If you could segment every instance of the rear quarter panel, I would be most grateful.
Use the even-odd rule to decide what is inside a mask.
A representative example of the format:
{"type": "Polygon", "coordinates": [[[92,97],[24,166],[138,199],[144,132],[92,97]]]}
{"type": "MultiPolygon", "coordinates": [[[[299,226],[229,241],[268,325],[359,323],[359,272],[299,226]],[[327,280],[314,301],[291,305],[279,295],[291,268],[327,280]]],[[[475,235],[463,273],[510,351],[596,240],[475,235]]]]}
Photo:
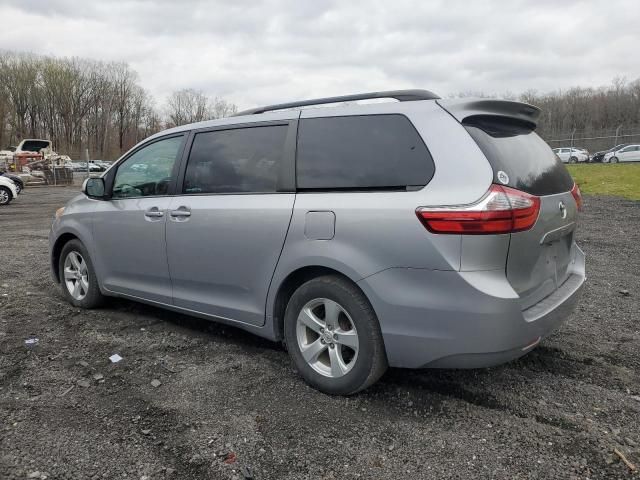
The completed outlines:
{"type": "Polygon", "coordinates": [[[283,280],[292,272],[302,267],[315,265],[331,268],[344,274],[355,282],[386,269],[398,267],[453,271],[460,270],[462,238],[458,235],[434,235],[428,232],[415,216],[416,207],[468,204],[476,201],[485,194],[493,178],[492,169],[478,147],[459,122],[433,101],[371,104],[367,106],[307,109],[302,111],[301,119],[316,117],[399,113],[409,118],[423,139],[433,158],[436,172],[428,185],[419,191],[385,192],[306,192],[297,194],[291,224],[280,260],[276,269],[267,301],[267,317],[272,313],[276,293],[283,280]],[[315,211],[332,212],[335,216],[335,234],[331,240],[311,240],[305,234],[306,213],[315,211]]]}

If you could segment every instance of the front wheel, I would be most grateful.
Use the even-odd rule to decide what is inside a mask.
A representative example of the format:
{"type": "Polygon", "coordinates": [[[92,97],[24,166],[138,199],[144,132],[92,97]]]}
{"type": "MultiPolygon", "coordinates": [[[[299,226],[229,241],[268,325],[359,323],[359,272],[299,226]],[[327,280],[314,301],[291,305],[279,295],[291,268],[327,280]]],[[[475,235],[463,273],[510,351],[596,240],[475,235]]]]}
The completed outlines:
{"type": "Polygon", "coordinates": [[[12,201],[13,197],[12,193],[9,189],[9,188],[2,186],[0,186],[0,205],[7,205],[12,201]]]}
{"type": "Polygon", "coordinates": [[[20,183],[16,183],[16,191],[18,195],[21,194],[23,188],[22,187],[20,183]]]}
{"type": "Polygon", "coordinates": [[[100,291],[92,262],[84,245],[78,240],[70,240],[62,249],[59,261],[59,275],[63,293],[68,301],[74,306],[86,309],[94,308],[100,305],[103,301],[103,296],[100,291]]]}
{"type": "Polygon", "coordinates": [[[613,156],[615,157],[613,157],[610,159],[610,163],[618,163],[618,161],[619,161],[617,157],[613,156]]]}
{"type": "Polygon", "coordinates": [[[323,276],[308,281],[296,290],[289,301],[285,315],[285,339],[289,353],[296,368],[307,383],[324,393],[338,395],[350,395],[366,388],[378,380],[387,369],[387,362],[380,328],[375,312],[362,292],[352,282],[337,276],[323,276]]]}
{"type": "Polygon", "coordinates": [[[569,163],[577,163],[578,161],[577,157],[572,157],[569,159],[569,163]]]}

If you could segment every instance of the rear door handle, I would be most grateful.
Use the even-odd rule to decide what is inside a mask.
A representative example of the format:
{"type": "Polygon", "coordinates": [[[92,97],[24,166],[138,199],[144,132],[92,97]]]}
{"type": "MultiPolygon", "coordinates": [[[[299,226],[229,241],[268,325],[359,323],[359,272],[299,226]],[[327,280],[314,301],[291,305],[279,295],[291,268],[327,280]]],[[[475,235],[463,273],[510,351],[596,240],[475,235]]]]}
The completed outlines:
{"type": "Polygon", "coordinates": [[[157,218],[162,217],[164,216],[164,212],[158,209],[158,207],[152,207],[148,209],[147,209],[144,214],[146,217],[153,218],[157,218]]]}

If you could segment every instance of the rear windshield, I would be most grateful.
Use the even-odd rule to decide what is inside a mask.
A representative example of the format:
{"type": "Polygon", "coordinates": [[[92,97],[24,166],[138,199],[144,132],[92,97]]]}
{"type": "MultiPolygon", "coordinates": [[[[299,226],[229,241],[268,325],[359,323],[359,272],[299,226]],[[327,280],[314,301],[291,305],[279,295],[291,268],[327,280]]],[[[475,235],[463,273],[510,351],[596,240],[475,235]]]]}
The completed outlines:
{"type": "Polygon", "coordinates": [[[25,141],[22,146],[22,151],[33,151],[38,152],[42,149],[49,147],[49,142],[45,141],[39,141],[35,140],[33,141],[25,141]]]}
{"type": "Polygon", "coordinates": [[[474,120],[472,124],[465,122],[465,127],[489,161],[494,171],[494,181],[504,184],[505,175],[498,176],[498,172],[504,172],[508,177],[507,185],[530,194],[539,196],[555,194],[570,191],[574,182],[568,171],[550,147],[528,126],[487,120],[474,120]]]}

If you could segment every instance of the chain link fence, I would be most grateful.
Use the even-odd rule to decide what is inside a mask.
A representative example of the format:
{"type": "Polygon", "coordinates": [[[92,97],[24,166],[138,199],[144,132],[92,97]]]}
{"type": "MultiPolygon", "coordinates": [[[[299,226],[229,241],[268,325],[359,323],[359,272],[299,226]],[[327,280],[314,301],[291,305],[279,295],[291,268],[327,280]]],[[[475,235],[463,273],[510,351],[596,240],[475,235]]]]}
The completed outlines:
{"type": "Polygon", "coordinates": [[[0,157],[0,172],[6,171],[20,175],[28,185],[81,185],[85,179],[91,176],[98,176],[108,167],[108,163],[104,163],[101,159],[94,159],[86,149],[73,149],[71,150],[57,150],[55,154],[51,156],[39,154],[32,156],[28,154],[15,154],[9,151],[1,152],[0,157]],[[89,163],[85,160],[89,158],[89,163]]]}

